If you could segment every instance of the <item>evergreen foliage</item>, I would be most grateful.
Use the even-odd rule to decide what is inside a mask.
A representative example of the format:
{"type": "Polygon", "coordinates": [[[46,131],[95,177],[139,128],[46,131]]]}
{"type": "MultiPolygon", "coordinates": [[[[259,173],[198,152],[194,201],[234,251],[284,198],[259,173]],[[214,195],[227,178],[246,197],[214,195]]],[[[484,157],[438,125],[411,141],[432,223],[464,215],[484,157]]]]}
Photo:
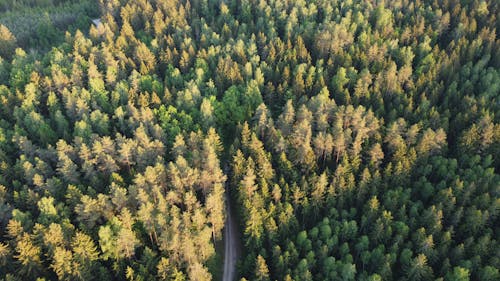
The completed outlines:
{"type": "Polygon", "coordinates": [[[500,251],[500,54],[498,2],[486,0],[457,1],[273,0],[132,0],[66,1],[62,0],[22,1],[0,0],[0,280],[209,280],[219,278],[220,247],[225,219],[225,193],[235,203],[242,248],[238,269],[241,280],[500,280],[500,251]],[[89,23],[99,12],[101,24],[89,23]]]}

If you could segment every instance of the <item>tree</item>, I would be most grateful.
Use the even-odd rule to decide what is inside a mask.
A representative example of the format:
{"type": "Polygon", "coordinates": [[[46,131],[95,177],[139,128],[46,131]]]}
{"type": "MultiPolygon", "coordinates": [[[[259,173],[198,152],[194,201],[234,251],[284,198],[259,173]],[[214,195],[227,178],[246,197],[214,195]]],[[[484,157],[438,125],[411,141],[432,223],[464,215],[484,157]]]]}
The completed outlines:
{"type": "Polygon", "coordinates": [[[99,243],[103,256],[102,255],[103,260],[107,260],[111,258],[113,259],[117,259],[118,257],[116,241],[114,230],[108,225],[105,226],[101,226],[98,233],[99,237],[99,243]]]}
{"type": "Polygon", "coordinates": [[[200,186],[206,196],[210,191],[212,191],[215,183],[221,183],[225,182],[225,177],[220,167],[218,158],[216,152],[216,145],[212,145],[207,138],[203,143],[203,148],[202,155],[203,159],[202,164],[202,169],[200,180],[200,186]]]}
{"type": "Polygon", "coordinates": [[[52,197],[42,197],[38,203],[38,207],[40,211],[39,221],[42,223],[47,224],[53,220],[57,220],[57,211],[55,206],[54,205],[54,198],[52,197]]]}
{"type": "Polygon", "coordinates": [[[204,125],[205,128],[209,128],[215,125],[215,122],[214,109],[212,105],[213,101],[210,100],[206,98],[204,98],[200,106],[200,110],[202,121],[204,125]]]}
{"type": "Polygon", "coordinates": [[[303,106],[299,112],[297,119],[297,123],[294,125],[290,139],[290,143],[295,149],[293,150],[294,154],[293,155],[295,163],[301,165],[305,169],[309,169],[313,167],[314,163],[314,154],[313,150],[311,146],[312,130],[310,122],[312,118],[310,117],[311,113],[303,106]],[[304,118],[301,118],[302,115],[308,116],[304,118]]]}
{"type": "Polygon", "coordinates": [[[7,244],[0,243],[0,264],[3,268],[4,267],[6,266],[10,255],[11,255],[10,250],[7,244]]]}
{"type": "Polygon", "coordinates": [[[374,165],[377,169],[380,163],[382,159],[383,161],[384,155],[381,146],[378,142],[377,144],[376,142],[370,151],[370,159],[371,159],[370,163],[373,165],[374,165]]]}
{"type": "Polygon", "coordinates": [[[485,281],[495,280],[500,277],[499,269],[494,268],[491,266],[487,266],[482,269],[481,268],[480,276],[481,280],[487,280],[485,281]]]}
{"type": "Polygon", "coordinates": [[[73,237],[71,242],[71,246],[72,250],[75,269],[74,270],[73,275],[77,275],[80,279],[85,280],[92,277],[95,272],[95,268],[94,266],[99,257],[97,249],[94,242],[91,237],[81,232],[77,232],[73,237]]]}
{"type": "Polygon", "coordinates": [[[340,67],[336,74],[332,79],[332,83],[334,90],[335,88],[336,93],[340,93],[344,92],[345,86],[349,81],[346,74],[346,70],[344,67],[340,67]]]}
{"type": "Polygon", "coordinates": [[[53,261],[50,267],[56,274],[59,280],[71,280],[75,271],[73,267],[74,266],[73,261],[73,256],[71,251],[65,249],[60,247],[56,247],[54,252],[54,256],[53,261]]]}
{"type": "Polygon", "coordinates": [[[445,279],[445,280],[449,280],[466,281],[470,280],[470,274],[468,269],[460,267],[454,267],[453,271],[446,274],[445,279]]]}
{"type": "Polygon", "coordinates": [[[117,233],[116,242],[116,248],[117,254],[119,258],[123,257],[127,258],[131,258],[135,253],[135,248],[139,245],[139,241],[136,236],[135,232],[133,231],[132,226],[134,222],[134,218],[131,215],[127,208],[123,208],[120,217],[120,228],[117,233]]]}
{"type": "Polygon", "coordinates": [[[68,182],[68,183],[75,184],[79,183],[80,175],[78,172],[78,167],[68,156],[64,154],[60,154],[59,157],[58,166],[57,170],[58,172],[64,180],[68,182]]]}
{"type": "Polygon", "coordinates": [[[18,239],[16,247],[16,253],[13,257],[18,260],[21,266],[19,273],[26,277],[40,276],[43,270],[41,255],[42,253],[42,249],[34,243],[32,237],[27,233],[23,233],[18,239]]]}
{"type": "Polygon", "coordinates": [[[317,157],[319,161],[320,159],[324,165],[326,163],[325,162],[331,155],[333,151],[334,144],[332,135],[327,133],[327,134],[321,132],[315,136],[313,142],[314,149],[316,157],[317,157]]]}
{"type": "Polygon", "coordinates": [[[5,59],[10,60],[14,54],[15,49],[17,44],[16,43],[16,38],[6,26],[2,24],[0,24],[0,57],[2,57],[5,59]]]}
{"type": "Polygon", "coordinates": [[[427,258],[424,254],[420,254],[416,257],[415,257],[406,271],[406,275],[412,280],[425,280],[433,276],[432,270],[427,264],[427,258]]]}
{"type": "Polygon", "coordinates": [[[225,223],[224,208],[224,187],[222,184],[216,183],[213,190],[206,200],[206,207],[209,214],[208,217],[208,221],[211,222],[214,239],[222,237],[221,231],[223,228],[225,223]]]}
{"type": "Polygon", "coordinates": [[[260,255],[258,255],[256,261],[255,280],[263,281],[267,281],[270,280],[269,274],[269,270],[266,263],[265,259],[260,255]]]}
{"type": "Polygon", "coordinates": [[[77,204],[75,208],[75,212],[77,215],[77,220],[84,224],[88,229],[93,229],[94,227],[101,218],[102,210],[103,206],[101,206],[99,201],[87,195],[84,195],[80,198],[81,202],[77,204]]]}
{"type": "Polygon", "coordinates": [[[356,268],[354,264],[342,264],[341,268],[340,269],[340,273],[342,277],[342,280],[354,280],[356,275],[356,268]]]}
{"type": "Polygon", "coordinates": [[[249,158],[245,176],[242,179],[240,183],[240,190],[243,192],[240,194],[246,196],[243,198],[251,198],[258,187],[256,183],[256,176],[254,170],[254,163],[252,158],[249,158]]]}
{"type": "Polygon", "coordinates": [[[278,127],[285,136],[289,134],[290,134],[293,122],[294,122],[295,118],[295,110],[293,105],[292,100],[288,100],[285,106],[281,115],[279,116],[277,124],[278,127]]]}
{"type": "Polygon", "coordinates": [[[207,280],[211,280],[212,279],[212,275],[208,272],[207,268],[202,266],[200,263],[195,263],[189,267],[189,276],[190,280],[199,281],[207,280]]]}
{"type": "Polygon", "coordinates": [[[136,164],[136,154],[137,144],[133,139],[129,139],[123,138],[120,140],[123,140],[118,143],[118,159],[122,164],[126,165],[127,169],[130,174],[131,171],[131,167],[136,164]]]}

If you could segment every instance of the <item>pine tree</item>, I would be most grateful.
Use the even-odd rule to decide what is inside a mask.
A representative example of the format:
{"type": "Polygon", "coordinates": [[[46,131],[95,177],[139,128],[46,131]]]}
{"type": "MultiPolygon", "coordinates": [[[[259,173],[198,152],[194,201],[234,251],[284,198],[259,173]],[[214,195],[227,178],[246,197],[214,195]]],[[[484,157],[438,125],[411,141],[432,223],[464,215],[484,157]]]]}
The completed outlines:
{"type": "Polygon", "coordinates": [[[15,36],[11,33],[11,32],[5,25],[1,24],[0,25],[0,57],[2,57],[7,60],[10,60],[14,54],[14,51],[17,45],[15,36]]]}
{"type": "Polygon", "coordinates": [[[265,259],[260,255],[258,255],[256,261],[255,277],[256,279],[255,280],[263,281],[267,281],[270,280],[269,274],[269,270],[266,263],[265,259]]]}

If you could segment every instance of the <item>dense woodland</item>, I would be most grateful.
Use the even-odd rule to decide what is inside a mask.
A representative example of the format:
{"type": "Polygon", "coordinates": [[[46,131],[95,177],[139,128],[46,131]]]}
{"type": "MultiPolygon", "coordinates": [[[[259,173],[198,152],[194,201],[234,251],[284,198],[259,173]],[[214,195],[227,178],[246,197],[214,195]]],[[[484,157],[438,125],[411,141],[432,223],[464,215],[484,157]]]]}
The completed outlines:
{"type": "MultiPolygon", "coordinates": [[[[90,19],[99,17],[99,10],[96,8],[97,4],[97,0],[0,0],[0,24],[7,28],[11,33],[15,35],[16,47],[23,48],[26,52],[33,53],[45,53],[51,49],[51,47],[59,45],[64,42],[65,34],[67,31],[74,33],[78,29],[84,31],[89,29],[90,25],[90,19]]],[[[0,31],[4,40],[9,41],[9,37],[6,31],[0,31]]]]}
{"type": "Polygon", "coordinates": [[[500,78],[499,1],[490,0],[281,0],[82,0],[0,0],[0,280],[211,280],[220,278],[226,193],[238,215],[242,248],[238,270],[242,280],[500,280],[500,78]],[[89,19],[100,16],[102,24],[93,25],[89,19]]]}

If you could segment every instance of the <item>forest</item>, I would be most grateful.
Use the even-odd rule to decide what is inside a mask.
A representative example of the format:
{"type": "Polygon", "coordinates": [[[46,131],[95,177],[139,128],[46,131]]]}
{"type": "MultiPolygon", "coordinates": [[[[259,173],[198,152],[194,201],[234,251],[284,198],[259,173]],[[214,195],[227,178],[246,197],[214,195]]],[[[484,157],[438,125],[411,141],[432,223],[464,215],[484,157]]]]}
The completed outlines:
{"type": "Polygon", "coordinates": [[[491,0],[38,0],[0,0],[0,281],[99,280],[149,280],[202,281],[223,279],[224,243],[228,204],[234,213],[238,235],[237,280],[424,281],[500,281],[500,73],[500,2],[491,0]]]}

